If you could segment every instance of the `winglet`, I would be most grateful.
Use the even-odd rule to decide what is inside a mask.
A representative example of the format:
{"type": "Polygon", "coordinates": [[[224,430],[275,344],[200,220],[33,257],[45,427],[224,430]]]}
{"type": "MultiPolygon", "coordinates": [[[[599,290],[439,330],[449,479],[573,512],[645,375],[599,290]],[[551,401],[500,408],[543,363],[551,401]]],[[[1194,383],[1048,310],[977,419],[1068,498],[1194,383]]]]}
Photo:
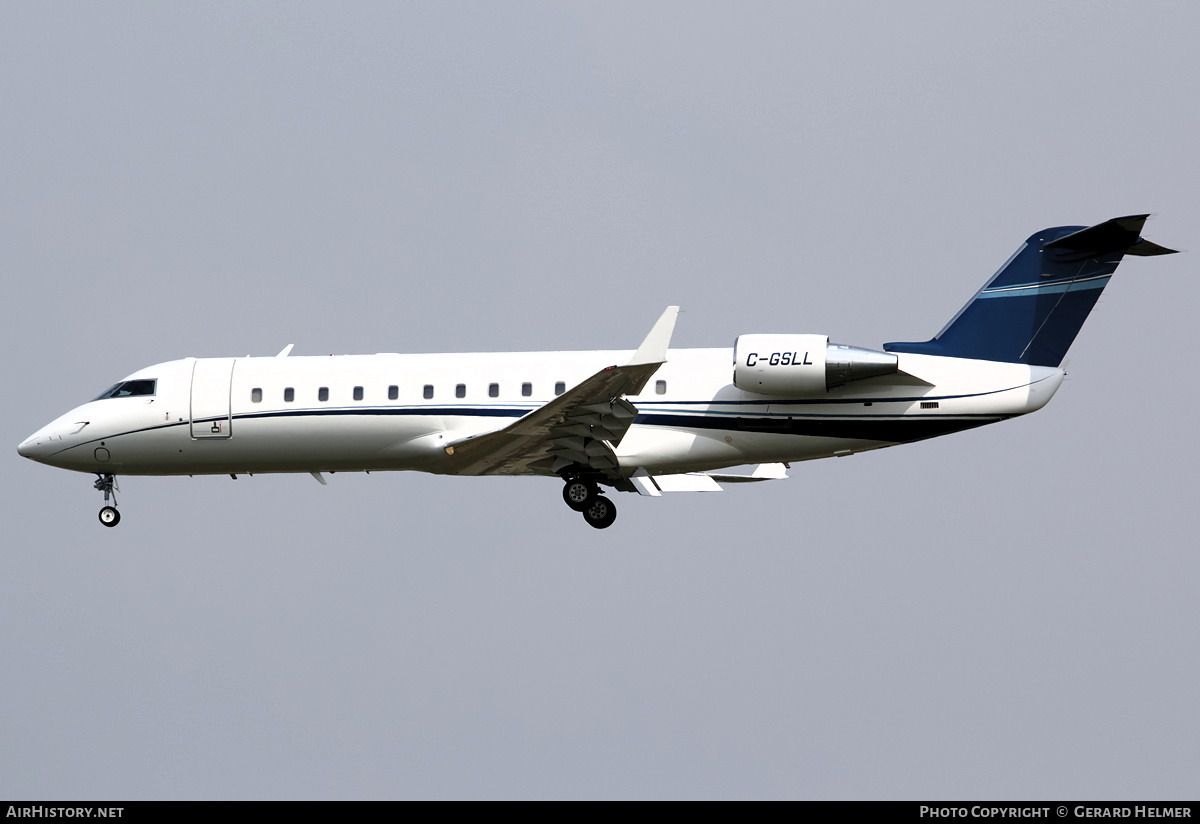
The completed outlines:
{"type": "Polygon", "coordinates": [[[679,308],[678,306],[669,306],[659,318],[641,344],[628,365],[658,364],[666,362],[666,354],[671,339],[679,308]]]}

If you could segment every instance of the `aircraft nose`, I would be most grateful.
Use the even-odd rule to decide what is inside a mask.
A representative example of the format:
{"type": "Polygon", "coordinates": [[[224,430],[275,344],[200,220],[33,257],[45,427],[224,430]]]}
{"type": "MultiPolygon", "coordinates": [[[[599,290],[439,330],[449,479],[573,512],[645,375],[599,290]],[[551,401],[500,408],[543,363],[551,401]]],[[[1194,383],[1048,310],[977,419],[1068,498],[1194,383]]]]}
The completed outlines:
{"type": "Polygon", "coordinates": [[[61,466],[59,455],[78,443],[80,434],[89,426],[89,420],[79,420],[78,410],[74,410],[42,427],[18,445],[17,451],[20,456],[42,463],[57,466],[61,466]]]}
{"type": "Polygon", "coordinates": [[[21,443],[17,449],[19,455],[36,461],[43,461],[52,451],[54,442],[61,441],[61,436],[56,436],[51,427],[45,427],[36,432],[21,443]]]}
{"type": "Polygon", "coordinates": [[[36,459],[40,453],[39,447],[43,446],[36,433],[18,445],[17,451],[20,456],[32,459],[36,459]]]}

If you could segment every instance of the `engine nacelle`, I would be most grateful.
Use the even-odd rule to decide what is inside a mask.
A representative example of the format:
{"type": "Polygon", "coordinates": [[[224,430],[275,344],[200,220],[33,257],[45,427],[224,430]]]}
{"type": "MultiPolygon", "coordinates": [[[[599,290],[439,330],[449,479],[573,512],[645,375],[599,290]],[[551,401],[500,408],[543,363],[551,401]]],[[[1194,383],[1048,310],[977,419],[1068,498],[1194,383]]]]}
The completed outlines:
{"type": "Polygon", "coordinates": [[[734,385],[741,390],[762,394],[796,396],[825,394],[831,388],[850,381],[896,373],[898,369],[898,357],[894,354],[845,345],[830,344],[827,335],[742,335],[736,340],[734,350],[734,385]]]}
{"type": "Polygon", "coordinates": [[[826,365],[827,335],[740,335],[734,343],[734,384],[741,390],[770,395],[813,395],[827,392],[826,365]]]}

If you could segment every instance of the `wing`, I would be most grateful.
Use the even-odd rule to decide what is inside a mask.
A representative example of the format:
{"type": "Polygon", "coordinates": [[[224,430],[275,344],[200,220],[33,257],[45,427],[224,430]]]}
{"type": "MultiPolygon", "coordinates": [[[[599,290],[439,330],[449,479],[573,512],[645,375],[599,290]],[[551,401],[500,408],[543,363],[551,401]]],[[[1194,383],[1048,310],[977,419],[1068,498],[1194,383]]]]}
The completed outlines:
{"type": "Polygon", "coordinates": [[[450,473],[463,475],[554,474],[575,465],[582,470],[612,479],[621,477],[613,447],[618,445],[637,415],[637,408],[622,396],[639,394],[647,381],[666,360],[666,354],[679,308],[671,305],[661,316],[628,364],[606,367],[543,406],[501,429],[452,442],[444,448],[451,462],[450,473]]]}

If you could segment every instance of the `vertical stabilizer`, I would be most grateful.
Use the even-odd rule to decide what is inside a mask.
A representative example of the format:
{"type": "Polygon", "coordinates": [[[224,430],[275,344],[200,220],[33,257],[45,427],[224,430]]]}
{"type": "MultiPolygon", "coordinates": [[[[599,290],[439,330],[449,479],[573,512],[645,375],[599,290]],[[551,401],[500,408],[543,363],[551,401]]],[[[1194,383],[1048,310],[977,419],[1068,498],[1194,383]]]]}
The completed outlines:
{"type": "Polygon", "coordinates": [[[959,313],[931,341],[887,343],[883,348],[890,352],[923,354],[1058,367],[1124,254],[1153,255],[1174,253],[1139,237],[1147,215],[1115,218],[1092,227],[1068,226],[1050,228],[1032,235],[959,313]]]}

